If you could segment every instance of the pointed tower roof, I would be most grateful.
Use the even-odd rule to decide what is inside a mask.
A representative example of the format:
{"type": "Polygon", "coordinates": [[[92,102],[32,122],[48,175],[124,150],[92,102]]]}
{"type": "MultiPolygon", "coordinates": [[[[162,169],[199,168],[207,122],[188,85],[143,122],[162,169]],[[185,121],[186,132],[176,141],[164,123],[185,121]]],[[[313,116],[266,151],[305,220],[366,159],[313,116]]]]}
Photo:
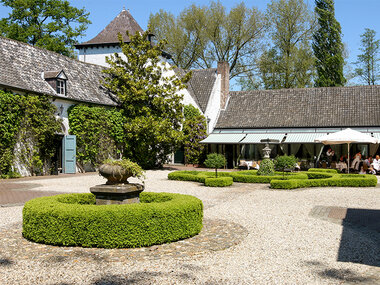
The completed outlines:
{"type": "Polygon", "coordinates": [[[126,36],[125,32],[128,30],[130,34],[134,35],[137,31],[143,33],[143,30],[133,17],[129,11],[124,8],[104,29],[96,36],[92,39],[86,42],[80,44],[74,45],[78,48],[87,46],[102,45],[113,45],[119,43],[118,38],[118,34],[121,33],[125,42],[129,42],[129,38],[126,36]]]}

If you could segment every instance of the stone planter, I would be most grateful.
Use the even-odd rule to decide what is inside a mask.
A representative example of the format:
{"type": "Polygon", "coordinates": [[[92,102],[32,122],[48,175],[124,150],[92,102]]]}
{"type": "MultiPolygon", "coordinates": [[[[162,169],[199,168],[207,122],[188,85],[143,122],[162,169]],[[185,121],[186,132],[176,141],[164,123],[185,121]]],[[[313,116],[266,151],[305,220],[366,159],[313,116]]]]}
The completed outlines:
{"type": "Polygon", "coordinates": [[[119,165],[104,164],[99,167],[99,173],[108,180],[107,181],[106,184],[100,185],[95,186],[90,188],[90,192],[96,196],[96,205],[128,204],[139,203],[139,197],[140,193],[144,190],[144,186],[140,184],[134,183],[129,183],[127,179],[133,175],[131,172],[124,169],[119,165]]]}
{"type": "Polygon", "coordinates": [[[124,184],[128,184],[128,183],[127,179],[132,176],[132,173],[124,169],[120,166],[118,165],[104,164],[99,167],[99,173],[104,177],[107,179],[107,185],[124,184]]]}

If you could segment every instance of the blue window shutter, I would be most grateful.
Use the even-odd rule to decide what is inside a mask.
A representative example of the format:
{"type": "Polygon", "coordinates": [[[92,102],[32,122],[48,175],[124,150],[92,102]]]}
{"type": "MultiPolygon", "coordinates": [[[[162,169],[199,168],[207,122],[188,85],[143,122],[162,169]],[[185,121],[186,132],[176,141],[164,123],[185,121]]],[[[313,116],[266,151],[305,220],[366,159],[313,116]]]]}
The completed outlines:
{"type": "Polygon", "coordinates": [[[63,148],[62,146],[63,152],[63,173],[76,173],[76,136],[74,135],[65,135],[63,139],[63,148]]]}

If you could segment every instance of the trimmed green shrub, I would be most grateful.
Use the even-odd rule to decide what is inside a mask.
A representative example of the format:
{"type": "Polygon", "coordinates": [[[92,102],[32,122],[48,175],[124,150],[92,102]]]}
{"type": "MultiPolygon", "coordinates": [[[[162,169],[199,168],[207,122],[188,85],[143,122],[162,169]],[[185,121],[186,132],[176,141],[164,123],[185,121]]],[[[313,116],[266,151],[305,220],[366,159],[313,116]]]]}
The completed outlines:
{"type": "Polygon", "coordinates": [[[375,187],[377,184],[377,177],[373,175],[360,175],[350,174],[347,176],[344,174],[336,174],[328,178],[324,178],[320,179],[316,178],[312,179],[298,180],[293,179],[287,180],[273,180],[270,182],[271,188],[276,189],[290,189],[312,187],[326,187],[330,186],[335,187],[375,187]]]}
{"type": "MultiPolygon", "coordinates": [[[[304,173],[289,173],[283,177],[281,172],[275,172],[273,176],[262,176],[257,175],[257,170],[245,170],[247,171],[231,172],[219,172],[217,177],[232,177],[234,182],[247,183],[268,183],[274,179],[306,179],[309,177],[304,173]]],[[[215,177],[215,173],[204,171],[176,171],[168,174],[168,180],[194,181],[204,183],[206,178],[215,177]]]]}
{"type": "Polygon", "coordinates": [[[204,162],[205,166],[208,168],[214,168],[215,170],[215,176],[218,177],[217,169],[220,168],[224,167],[226,163],[226,159],[225,159],[224,155],[216,153],[212,153],[208,155],[207,154],[207,158],[204,162]]]}
{"type": "Polygon", "coordinates": [[[307,172],[308,179],[317,179],[330,178],[334,176],[335,174],[327,172],[307,172]]]}
{"type": "Polygon", "coordinates": [[[215,174],[210,172],[202,171],[176,171],[168,174],[168,179],[171,180],[189,181],[193,181],[203,183],[205,182],[205,178],[210,177],[215,177],[215,174]]]}
{"type": "Polygon", "coordinates": [[[331,169],[317,168],[311,168],[307,170],[309,171],[307,172],[319,172],[332,173],[334,174],[339,173],[339,170],[335,169],[331,169]]]}
{"type": "Polygon", "coordinates": [[[291,156],[285,155],[281,156],[277,156],[275,159],[274,164],[276,168],[277,169],[282,171],[282,172],[284,176],[285,169],[294,169],[297,160],[294,155],[289,155],[291,156]]]}
{"type": "Polygon", "coordinates": [[[276,175],[269,176],[257,175],[257,173],[248,173],[241,171],[239,172],[231,172],[230,174],[233,178],[234,182],[249,183],[269,183],[274,179],[279,179],[283,180],[292,179],[307,179],[307,175],[303,173],[291,173],[287,175],[283,176],[282,175],[281,173],[277,172],[273,173],[276,175]]]}
{"type": "Polygon", "coordinates": [[[274,169],[274,163],[269,159],[265,159],[261,162],[259,170],[257,171],[257,175],[261,175],[268,176],[274,175],[275,170],[274,169]]]}
{"type": "Polygon", "coordinates": [[[206,178],[205,181],[205,186],[214,187],[220,187],[231,186],[233,183],[233,178],[231,177],[216,177],[218,178],[211,177],[213,178],[206,178]]]}
{"type": "Polygon", "coordinates": [[[29,240],[41,243],[56,245],[111,248],[140,247],[171,242],[190,237],[199,233],[202,229],[203,207],[201,200],[192,196],[168,193],[156,193],[142,192],[140,196],[140,203],[120,205],[95,205],[95,196],[91,194],[66,194],[48,197],[37,198],[26,202],[23,211],[23,236],[29,240]]]}

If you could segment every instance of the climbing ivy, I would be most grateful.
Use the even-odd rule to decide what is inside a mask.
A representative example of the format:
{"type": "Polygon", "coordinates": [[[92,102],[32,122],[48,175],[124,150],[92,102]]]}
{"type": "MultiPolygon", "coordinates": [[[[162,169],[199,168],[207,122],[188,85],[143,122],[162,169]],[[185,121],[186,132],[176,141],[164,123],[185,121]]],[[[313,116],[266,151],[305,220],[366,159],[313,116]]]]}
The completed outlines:
{"type": "Polygon", "coordinates": [[[0,90],[0,162],[0,173],[1,177],[14,176],[14,165],[16,160],[21,163],[33,174],[44,174],[50,172],[51,164],[51,160],[55,153],[54,142],[56,133],[60,132],[60,123],[55,117],[56,108],[47,96],[41,95],[22,95],[14,94],[0,90]]]}
{"type": "Polygon", "coordinates": [[[8,174],[11,170],[13,159],[14,147],[16,143],[16,139],[20,126],[22,116],[22,112],[21,107],[19,103],[21,99],[19,95],[14,95],[0,90],[0,154],[0,175],[4,176],[8,174]]]}
{"type": "Polygon", "coordinates": [[[84,105],[79,105],[71,106],[68,111],[68,115],[70,127],[70,133],[77,136],[77,161],[82,164],[89,163],[93,165],[97,165],[109,158],[117,158],[123,151],[125,146],[124,141],[124,120],[120,111],[114,108],[96,107],[84,105]]]}
{"type": "Polygon", "coordinates": [[[205,145],[199,142],[207,137],[207,129],[206,118],[202,115],[198,109],[191,105],[185,105],[184,108],[184,114],[185,120],[183,126],[184,139],[184,143],[185,163],[190,164],[199,164],[204,159],[205,153],[205,145]]]}

